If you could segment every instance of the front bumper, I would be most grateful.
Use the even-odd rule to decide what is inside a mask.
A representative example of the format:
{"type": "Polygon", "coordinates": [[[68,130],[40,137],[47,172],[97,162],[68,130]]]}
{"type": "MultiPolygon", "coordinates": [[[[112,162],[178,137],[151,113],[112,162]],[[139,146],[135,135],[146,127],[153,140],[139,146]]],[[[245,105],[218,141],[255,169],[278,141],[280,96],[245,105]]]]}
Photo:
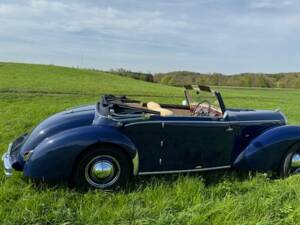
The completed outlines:
{"type": "Polygon", "coordinates": [[[3,156],[2,157],[3,164],[4,170],[4,174],[9,177],[10,176],[12,176],[13,172],[12,164],[10,154],[12,147],[12,143],[10,143],[8,147],[8,149],[6,153],[5,152],[3,156]]]}
{"type": "Polygon", "coordinates": [[[12,142],[9,145],[7,150],[2,157],[4,172],[6,176],[10,176],[13,174],[13,170],[23,171],[23,163],[21,159],[20,158],[20,151],[22,146],[26,139],[27,135],[27,133],[25,133],[17,138],[12,142]]]}

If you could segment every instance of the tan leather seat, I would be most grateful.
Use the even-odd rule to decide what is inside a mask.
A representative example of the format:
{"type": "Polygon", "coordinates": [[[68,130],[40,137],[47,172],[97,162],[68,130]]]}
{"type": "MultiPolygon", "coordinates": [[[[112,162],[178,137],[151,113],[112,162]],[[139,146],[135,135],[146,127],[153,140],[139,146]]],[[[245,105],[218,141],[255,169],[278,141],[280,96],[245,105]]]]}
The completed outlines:
{"type": "Polygon", "coordinates": [[[157,103],[155,102],[148,102],[147,104],[147,108],[150,110],[156,111],[161,113],[159,114],[162,116],[172,116],[174,113],[170,110],[164,108],[160,108],[162,107],[157,103]]]}

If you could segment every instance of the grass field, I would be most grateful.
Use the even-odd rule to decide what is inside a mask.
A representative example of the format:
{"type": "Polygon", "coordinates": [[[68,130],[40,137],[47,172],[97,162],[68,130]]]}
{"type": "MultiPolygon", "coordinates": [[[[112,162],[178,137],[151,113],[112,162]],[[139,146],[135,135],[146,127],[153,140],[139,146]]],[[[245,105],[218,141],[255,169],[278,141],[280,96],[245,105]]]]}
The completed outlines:
{"type": "MultiPolygon", "coordinates": [[[[296,176],[283,180],[271,180],[262,174],[239,175],[235,172],[211,172],[182,175],[139,177],[130,189],[114,192],[91,191],[86,193],[80,193],[68,188],[65,184],[34,184],[24,179],[20,173],[15,173],[12,178],[6,179],[1,173],[0,178],[0,224],[133,224],[231,224],[300,224],[300,176],[296,176]]],[[[18,135],[32,128],[39,122],[48,116],[69,107],[89,103],[93,104],[98,100],[100,95],[105,93],[124,94],[145,100],[151,99],[161,102],[181,102],[183,95],[181,88],[172,87],[135,80],[105,73],[51,66],[20,64],[0,63],[0,154],[5,151],[9,142],[18,135]]],[[[227,107],[243,107],[265,109],[274,109],[279,108],[287,115],[290,124],[300,124],[300,90],[272,89],[221,88],[227,107]]]]}

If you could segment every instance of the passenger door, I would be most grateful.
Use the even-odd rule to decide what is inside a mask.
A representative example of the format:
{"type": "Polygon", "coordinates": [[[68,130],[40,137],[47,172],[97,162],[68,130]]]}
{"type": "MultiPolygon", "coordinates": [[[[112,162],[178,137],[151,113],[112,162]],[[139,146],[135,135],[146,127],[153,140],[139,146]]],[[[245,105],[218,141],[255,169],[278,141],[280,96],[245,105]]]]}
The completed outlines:
{"type": "Polygon", "coordinates": [[[228,122],[221,120],[215,121],[210,118],[190,118],[190,120],[180,121],[181,120],[175,117],[170,120],[165,121],[162,130],[161,166],[161,170],[165,171],[182,170],[190,170],[225,166],[230,164],[232,151],[233,150],[234,134],[233,130],[228,122]]]}

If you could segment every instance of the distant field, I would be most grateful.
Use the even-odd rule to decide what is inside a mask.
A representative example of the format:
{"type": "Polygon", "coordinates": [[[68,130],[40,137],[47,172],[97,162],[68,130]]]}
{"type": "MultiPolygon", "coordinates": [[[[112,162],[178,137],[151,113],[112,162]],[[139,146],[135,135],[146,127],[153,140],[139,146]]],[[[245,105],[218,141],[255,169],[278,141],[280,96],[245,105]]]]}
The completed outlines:
{"type": "MultiPolygon", "coordinates": [[[[16,173],[12,178],[6,179],[1,173],[0,178],[0,224],[196,224],[261,224],[300,224],[300,177],[296,176],[283,180],[270,180],[262,174],[252,175],[242,177],[234,172],[219,172],[217,173],[147,177],[139,178],[131,189],[112,193],[108,193],[100,191],[92,191],[83,194],[69,189],[63,184],[55,185],[34,185],[22,178],[21,173],[16,173]]],[[[126,94],[138,99],[147,100],[152,99],[156,101],[178,103],[183,99],[183,89],[136,80],[106,73],[52,66],[4,63],[0,63],[0,154],[4,152],[12,138],[29,130],[46,117],[68,107],[96,102],[100,95],[107,93],[116,94],[126,94]]],[[[290,124],[300,124],[300,90],[281,89],[219,88],[223,94],[227,107],[234,107],[268,109],[280,108],[287,116],[290,124]]]]}

